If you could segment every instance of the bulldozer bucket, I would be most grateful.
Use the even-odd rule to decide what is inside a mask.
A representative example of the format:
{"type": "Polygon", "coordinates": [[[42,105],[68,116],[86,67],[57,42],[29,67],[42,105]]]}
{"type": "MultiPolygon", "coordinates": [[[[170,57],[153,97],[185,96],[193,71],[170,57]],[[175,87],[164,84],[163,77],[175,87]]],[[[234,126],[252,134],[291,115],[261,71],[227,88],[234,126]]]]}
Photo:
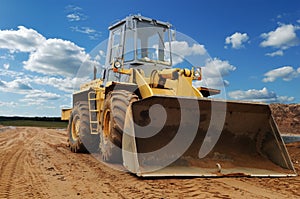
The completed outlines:
{"type": "Polygon", "coordinates": [[[123,162],[125,167],[131,172],[144,177],[177,176],[243,176],[274,177],[295,176],[296,173],[279,132],[271,114],[269,106],[265,104],[228,101],[209,99],[199,99],[161,96],[154,96],[134,102],[128,108],[126,114],[122,144],[123,162]]]}

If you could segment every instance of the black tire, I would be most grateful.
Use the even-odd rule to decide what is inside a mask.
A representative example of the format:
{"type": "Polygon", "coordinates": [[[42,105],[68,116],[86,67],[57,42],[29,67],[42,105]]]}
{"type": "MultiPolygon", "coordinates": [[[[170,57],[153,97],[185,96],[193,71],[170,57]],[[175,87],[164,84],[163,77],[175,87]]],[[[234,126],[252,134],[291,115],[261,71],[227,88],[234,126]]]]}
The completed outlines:
{"type": "Polygon", "coordinates": [[[77,153],[86,153],[91,152],[89,153],[95,152],[98,150],[99,142],[99,136],[97,135],[90,134],[90,126],[88,102],[80,101],[75,104],[73,108],[68,127],[68,140],[69,146],[72,152],[77,153]]]}
{"type": "Polygon", "coordinates": [[[102,123],[102,131],[100,134],[100,144],[99,146],[102,158],[104,161],[114,163],[122,163],[122,140],[123,130],[126,112],[128,107],[130,103],[138,100],[138,96],[128,91],[124,90],[116,90],[109,93],[108,94],[104,103],[104,109],[102,123]]]}

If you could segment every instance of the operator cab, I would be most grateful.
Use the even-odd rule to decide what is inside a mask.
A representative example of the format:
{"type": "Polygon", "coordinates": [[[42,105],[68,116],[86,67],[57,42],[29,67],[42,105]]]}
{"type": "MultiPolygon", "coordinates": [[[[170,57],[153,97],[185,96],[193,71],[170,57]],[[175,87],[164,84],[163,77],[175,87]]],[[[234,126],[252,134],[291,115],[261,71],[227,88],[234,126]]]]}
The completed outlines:
{"type": "Polygon", "coordinates": [[[172,64],[171,54],[170,29],[171,25],[168,23],[159,21],[141,16],[137,15],[133,15],[126,18],[109,27],[110,33],[109,42],[107,52],[106,66],[107,68],[111,67],[113,63],[117,61],[122,64],[124,68],[129,68],[134,67],[138,69],[140,66],[144,65],[143,69],[147,74],[147,70],[145,70],[145,65],[149,65],[149,67],[153,69],[151,66],[155,67],[157,69],[170,68],[172,64]]]}

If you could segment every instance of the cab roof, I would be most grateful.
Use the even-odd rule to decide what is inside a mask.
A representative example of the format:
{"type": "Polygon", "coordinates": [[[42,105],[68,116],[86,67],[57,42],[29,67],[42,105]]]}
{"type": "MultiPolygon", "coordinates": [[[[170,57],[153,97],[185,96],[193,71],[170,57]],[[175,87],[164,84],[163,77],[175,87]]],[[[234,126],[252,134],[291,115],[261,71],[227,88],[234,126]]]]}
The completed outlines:
{"type": "Polygon", "coordinates": [[[164,22],[153,19],[139,15],[132,15],[130,16],[129,16],[117,22],[110,26],[109,27],[108,29],[111,30],[125,23],[127,22],[125,21],[136,20],[149,22],[153,22],[159,25],[164,26],[167,28],[170,28],[171,26],[172,25],[168,22],[164,22]]]}

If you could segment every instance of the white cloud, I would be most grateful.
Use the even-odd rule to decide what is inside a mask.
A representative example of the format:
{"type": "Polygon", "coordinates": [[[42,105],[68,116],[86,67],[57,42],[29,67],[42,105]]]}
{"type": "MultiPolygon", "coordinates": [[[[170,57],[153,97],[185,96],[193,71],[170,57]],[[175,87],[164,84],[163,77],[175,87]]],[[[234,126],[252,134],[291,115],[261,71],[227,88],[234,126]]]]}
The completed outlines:
{"type": "Polygon", "coordinates": [[[19,79],[15,79],[15,80],[9,82],[3,81],[0,80],[0,91],[4,92],[8,92],[21,94],[25,94],[29,92],[31,91],[29,90],[33,90],[33,89],[29,83],[25,81],[23,81],[19,79]]]}
{"type": "Polygon", "coordinates": [[[0,76],[9,77],[14,78],[12,79],[16,79],[16,78],[24,76],[24,73],[22,72],[13,71],[8,69],[0,69],[0,76]]]}
{"type": "Polygon", "coordinates": [[[23,80],[19,79],[14,80],[10,82],[2,81],[0,79],[0,90],[1,92],[14,93],[19,94],[25,96],[20,101],[20,102],[24,102],[28,105],[35,105],[45,103],[50,100],[58,100],[60,97],[60,95],[42,90],[33,89],[29,83],[28,84],[28,79],[24,78],[23,80]]]}
{"type": "Polygon", "coordinates": [[[99,50],[99,53],[95,56],[95,60],[99,62],[103,59],[105,60],[106,56],[104,51],[103,50],[99,50]]]}
{"type": "Polygon", "coordinates": [[[3,68],[7,70],[9,69],[10,65],[9,63],[5,63],[7,64],[3,64],[3,68]]]}
{"type": "Polygon", "coordinates": [[[204,55],[206,52],[205,46],[203,45],[197,44],[193,44],[191,47],[187,42],[183,41],[172,41],[172,43],[171,44],[173,53],[184,56],[195,55],[199,54],[200,55],[204,55]]]}
{"type": "Polygon", "coordinates": [[[89,27],[82,27],[74,26],[76,27],[71,27],[72,30],[78,32],[82,33],[87,34],[95,33],[97,31],[89,27]]]}
{"type": "Polygon", "coordinates": [[[226,36],[225,43],[225,44],[232,45],[232,48],[237,49],[239,49],[245,46],[242,44],[246,42],[249,40],[249,35],[248,37],[247,33],[241,33],[237,32],[232,35],[227,37],[226,36]]]}
{"type": "Polygon", "coordinates": [[[31,93],[26,95],[25,98],[28,99],[30,98],[35,99],[53,100],[55,100],[59,99],[60,95],[53,93],[43,91],[39,90],[35,90],[35,91],[31,93]]]}
{"type": "Polygon", "coordinates": [[[266,77],[262,79],[263,82],[273,82],[277,79],[280,78],[284,80],[285,81],[289,81],[299,76],[300,72],[299,67],[297,70],[290,66],[286,66],[279,68],[269,71],[263,75],[266,77]]]}
{"type": "Polygon", "coordinates": [[[203,78],[202,81],[198,82],[194,82],[194,85],[198,87],[198,86],[202,86],[214,88],[226,87],[230,85],[229,81],[224,79],[224,77],[228,75],[232,72],[236,70],[236,67],[232,65],[227,61],[226,60],[224,61],[217,58],[213,58],[215,59],[207,59],[204,67],[202,67],[203,78]]]}
{"type": "Polygon", "coordinates": [[[272,53],[266,53],[266,55],[272,57],[279,56],[283,56],[284,52],[283,54],[283,50],[278,50],[272,53]]]}
{"type": "Polygon", "coordinates": [[[69,12],[73,12],[82,10],[82,8],[78,6],[73,5],[69,5],[65,7],[66,11],[69,12]]]}
{"type": "Polygon", "coordinates": [[[16,88],[20,88],[22,86],[13,86],[22,83],[24,88],[25,88],[24,84],[32,88],[31,84],[35,85],[35,84],[43,86],[46,85],[68,93],[72,93],[75,91],[73,90],[78,90],[82,84],[91,81],[91,80],[88,76],[80,77],[80,76],[72,78],[70,77],[65,77],[59,78],[61,77],[41,76],[40,75],[36,76],[30,75],[19,72],[8,70],[0,69],[0,76],[6,77],[8,78],[15,79],[11,82],[9,82],[1,81],[1,77],[0,80],[0,91],[9,92],[13,92],[21,94],[24,94],[28,91],[20,91],[16,90],[16,88]],[[1,89],[2,86],[2,91],[1,89]]]}
{"type": "MultiPolygon", "coordinates": [[[[173,41],[171,44],[172,48],[172,52],[173,65],[179,64],[185,60],[185,59],[189,61],[189,56],[195,56],[197,61],[204,59],[204,66],[202,67],[203,77],[203,81],[199,82],[192,83],[196,86],[219,87],[229,86],[229,81],[223,79],[223,77],[228,75],[236,69],[236,67],[232,65],[227,61],[224,61],[217,58],[211,59],[212,58],[207,59],[208,55],[204,45],[198,44],[189,45],[186,41],[173,41]]],[[[166,44],[167,49],[169,49],[167,42],[166,44]]]]}
{"type": "MultiPolygon", "coordinates": [[[[3,81],[0,80],[0,92],[20,94],[23,98],[18,101],[22,102],[21,104],[25,106],[38,105],[48,105],[50,100],[51,101],[60,99],[61,96],[58,94],[50,92],[43,90],[34,89],[31,85],[30,83],[38,84],[39,83],[39,79],[37,79],[41,77],[23,76],[25,77],[16,77],[18,78],[9,82],[3,81]]],[[[64,90],[62,89],[67,87],[68,79],[65,79],[67,80],[61,82],[53,81],[49,81],[48,85],[52,84],[56,84],[51,86],[55,87],[60,89],[58,90],[64,90]]]]}
{"type": "Polygon", "coordinates": [[[34,90],[34,91],[27,94],[26,94],[24,98],[19,101],[24,102],[28,104],[29,105],[40,105],[46,103],[50,100],[58,100],[60,97],[60,95],[53,93],[48,92],[41,90],[34,90]]]}
{"type": "Polygon", "coordinates": [[[0,107],[14,107],[18,105],[16,102],[11,102],[13,101],[9,102],[6,102],[0,101],[0,107]]]}
{"type": "Polygon", "coordinates": [[[2,88],[5,88],[6,86],[6,82],[5,82],[1,80],[0,81],[0,90],[2,86],[2,88]]]}
{"type": "Polygon", "coordinates": [[[40,44],[39,48],[34,52],[30,54],[29,60],[24,62],[24,68],[28,70],[44,74],[70,76],[75,75],[78,70],[83,63],[85,68],[90,71],[92,66],[98,64],[90,60],[90,55],[86,54],[83,48],[79,47],[72,42],[59,39],[47,39],[44,43],[40,44]]]}
{"type": "Polygon", "coordinates": [[[15,60],[15,58],[13,54],[3,54],[5,55],[0,55],[0,59],[9,60],[15,60]]]}
{"type": "Polygon", "coordinates": [[[231,71],[232,72],[236,70],[236,67],[232,65],[226,60],[224,61],[217,58],[213,58],[215,59],[208,59],[206,62],[205,66],[202,68],[203,72],[203,76],[211,78],[216,77],[223,77],[229,75],[231,71]]]}
{"type": "MultiPolygon", "coordinates": [[[[180,63],[184,61],[188,56],[197,55],[205,55],[207,52],[204,45],[197,44],[193,44],[191,47],[187,42],[183,41],[171,41],[173,65],[179,64],[180,63]]],[[[165,43],[167,49],[170,49],[168,43],[165,43]]]]}
{"type": "Polygon", "coordinates": [[[193,86],[197,87],[201,87],[201,86],[205,87],[214,88],[219,88],[228,87],[230,84],[228,80],[224,80],[224,79],[220,77],[221,78],[209,78],[203,77],[202,81],[193,81],[193,86]]]}
{"type": "Polygon", "coordinates": [[[296,21],[298,22],[299,23],[300,23],[300,19],[296,21]]]}
{"type": "Polygon", "coordinates": [[[264,87],[264,88],[260,90],[252,89],[245,91],[240,90],[229,92],[228,94],[232,99],[239,100],[251,101],[269,103],[285,103],[292,102],[294,99],[294,97],[282,96],[278,96],[275,92],[271,91],[268,91],[268,89],[264,87]]]}
{"type": "MultiPolygon", "coordinates": [[[[172,47],[172,57],[173,65],[179,64],[185,60],[193,62],[193,61],[198,62],[203,60],[203,68],[202,66],[203,80],[201,81],[196,81],[192,84],[197,87],[202,86],[216,88],[224,87],[229,85],[229,81],[223,79],[223,77],[228,75],[232,72],[236,70],[236,67],[232,65],[227,61],[224,61],[217,58],[211,59],[208,55],[204,45],[198,44],[189,45],[186,41],[172,41],[171,45],[172,47]]],[[[166,48],[169,49],[168,43],[165,43],[166,48]]]]}
{"type": "Polygon", "coordinates": [[[67,17],[68,21],[74,22],[75,20],[75,22],[85,20],[87,19],[87,16],[81,12],[82,10],[82,8],[77,6],[71,5],[67,5],[65,9],[67,13],[68,13],[66,17],[67,17]]]}
{"type": "Polygon", "coordinates": [[[46,39],[40,34],[36,31],[32,29],[28,29],[28,28],[22,26],[18,26],[18,30],[0,30],[0,48],[5,49],[12,51],[28,52],[32,52],[36,50],[39,45],[46,41],[46,39]]]}
{"type": "MultiPolygon", "coordinates": [[[[82,12],[82,8],[72,5],[70,5],[66,7],[66,10],[68,13],[66,17],[67,17],[68,21],[72,22],[76,22],[85,20],[89,17],[82,12]]],[[[72,31],[82,33],[88,35],[89,39],[93,40],[97,40],[101,35],[101,32],[99,32],[92,28],[88,27],[83,27],[74,26],[70,27],[72,31]]]]}
{"type": "Polygon", "coordinates": [[[286,24],[282,24],[275,30],[268,33],[264,33],[260,36],[265,39],[260,45],[263,47],[273,47],[285,50],[286,49],[290,48],[290,47],[299,45],[299,39],[298,39],[296,34],[296,30],[299,30],[299,27],[291,24],[285,25],[286,24]]]}
{"type": "Polygon", "coordinates": [[[81,33],[86,34],[88,35],[90,39],[96,40],[97,39],[101,36],[101,32],[96,31],[96,30],[89,27],[84,27],[72,26],[71,29],[73,31],[81,33]]]}
{"type": "Polygon", "coordinates": [[[33,82],[40,85],[46,85],[51,86],[58,89],[59,90],[69,93],[73,93],[74,91],[79,89],[81,84],[91,81],[91,80],[86,77],[80,78],[73,78],[65,77],[67,78],[62,78],[50,77],[47,76],[43,77],[37,77],[32,80],[32,82],[33,82]]]}
{"type": "Polygon", "coordinates": [[[71,13],[73,14],[68,14],[67,17],[69,21],[80,21],[81,19],[80,15],[79,15],[75,13],[71,13]]]}
{"type": "MultiPolygon", "coordinates": [[[[78,69],[82,66],[87,70],[84,71],[92,71],[92,66],[96,65],[97,66],[99,65],[96,61],[92,61],[89,56],[84,49],[78,46],[72,42],[60,39],[47,39],[33,29],[29,29],[19,25],[19,30],[4,30],[0,31],[0,48],[7,49],[12,51],[29,52],[30,54],[28,60],[23,62],[25,69],[36,72],[49,75],[55,75],[68,76],[75,75],[78,69]]],[[[92,32],[92,30],[87,30],[88,32],[92,32]]]]}
{"type": "Polygon", "coordinates": [[[18,90],[24,90],[26,91],[31,90],[33,89],[30,84],[26,83],[27,82],[23,82],[20,80],[13,80],[12,82],[8,82],[6,85],[9,89],[18,90]]]}

